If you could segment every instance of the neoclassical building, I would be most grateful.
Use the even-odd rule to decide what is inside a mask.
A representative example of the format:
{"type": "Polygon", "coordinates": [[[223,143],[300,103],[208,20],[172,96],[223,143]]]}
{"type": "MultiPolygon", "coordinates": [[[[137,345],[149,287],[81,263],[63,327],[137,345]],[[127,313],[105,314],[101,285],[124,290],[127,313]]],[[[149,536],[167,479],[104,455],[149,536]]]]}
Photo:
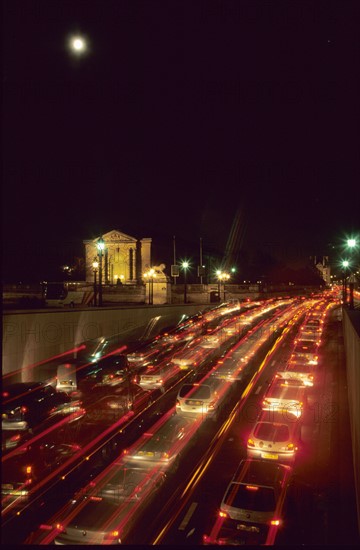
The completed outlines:
{"type": "Polygon", "coordinates": [[[151,238],[137,239],[117,230],[113,230],[93,240],[84,240],[85,250],[86,274],[86,281],[91,283],[94,279],[94,270],[93,263],[100,260],[99,251],[97,245],[102,237],[105,246],[102,255],[102,282],[105,284],[117,284],[119,280],[122,284],[129,285],[140,284],[143,280],[143,273],[147,271],[151,265],[151,238]]]}

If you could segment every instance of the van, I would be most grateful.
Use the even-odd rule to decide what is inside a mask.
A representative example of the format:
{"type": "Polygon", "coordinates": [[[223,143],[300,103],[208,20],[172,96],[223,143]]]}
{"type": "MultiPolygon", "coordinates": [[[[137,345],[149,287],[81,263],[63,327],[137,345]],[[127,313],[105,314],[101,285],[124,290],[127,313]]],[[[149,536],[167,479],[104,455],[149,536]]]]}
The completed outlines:
{"type": "Polygon", "coordinates": [[[60,390],[65,392],[70,395],[75,395],[78,389],[77,382],[76,363],[67,362],[62,364],[57,367],[56,384],[56,390],[60,390]]]}

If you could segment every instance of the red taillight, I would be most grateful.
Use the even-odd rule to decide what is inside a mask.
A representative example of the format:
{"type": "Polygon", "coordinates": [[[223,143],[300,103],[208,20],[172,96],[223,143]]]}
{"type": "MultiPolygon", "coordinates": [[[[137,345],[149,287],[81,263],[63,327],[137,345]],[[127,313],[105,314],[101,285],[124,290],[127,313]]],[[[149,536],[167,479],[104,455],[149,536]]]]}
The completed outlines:
{"type": "Polygon", "coordinates": [[[280,520],[278,519],[274,519],[270,521],[270,525],[276,526],[280,525],[280,520]]]}
{"type": "Polygon", "coordinates": [[[228,517],[228,514],[227,513],[220,510],[219,509],[218,516],[224,518],[228,517]]]}
{"type": "Polygon", "coordinates": [[[20,409],[20,410],[22,413],[26,413],[28,410],[29,409],[25,406],[22,406],[20,409]]]}
{"type": "Polygon", "coordinates": [[[258,486],[246,485],[246,489],[252,491],[258,491],[259,487],[258,486]]]}

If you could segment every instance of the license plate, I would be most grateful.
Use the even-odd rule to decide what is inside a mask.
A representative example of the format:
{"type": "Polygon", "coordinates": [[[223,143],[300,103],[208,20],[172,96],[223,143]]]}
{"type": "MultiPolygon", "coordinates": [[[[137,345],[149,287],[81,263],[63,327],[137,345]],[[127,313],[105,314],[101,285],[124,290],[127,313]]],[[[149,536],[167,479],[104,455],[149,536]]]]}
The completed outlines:
{"type": "Polygon", "coordinates": [[[277,460],[278,458],[278,454],[272,453],[261,453],[261,458],[268,459],[272,459],[277,460]]]}
{"type": "Polygon", "coordinates": [[[253,532],[259,533],[260,531],[261,530],[257,527],[249,525],[241,524],[237,524],[237,529],[240,530],[244,531],[253,532]]]}

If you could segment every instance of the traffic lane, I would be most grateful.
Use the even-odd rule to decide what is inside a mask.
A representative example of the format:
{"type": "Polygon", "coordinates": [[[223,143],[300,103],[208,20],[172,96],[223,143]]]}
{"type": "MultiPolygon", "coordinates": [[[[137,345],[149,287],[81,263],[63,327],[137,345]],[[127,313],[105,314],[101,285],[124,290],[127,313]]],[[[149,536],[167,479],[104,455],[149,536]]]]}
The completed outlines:
{"type": "MultiPolygon", "coordinates": [[[[157,510],[157,516],[153,522],[147,522],[147,533],[134,532],[124,543],[139,544],[158,543],[159,540],[171,543],[179,543],[176,539],[178,534],[172,535],[174,529],[171,525],[172,521],[179,523],[179,510],[188,503],[191,493],[194,489],[191,485],[197,483],[202,470],[207,468],[207,460],[211,461],[223,444],[223,438],[220,432],[226,433],[222,427],[215,436],[210,423],[203,423],[202,428],[202,434],[187,462],[182,462],[176,476],[176,481],[169,482],[166,487],[167,492],[162,494],[161,500],[154,506],[157,510]],[[185,483],[178,480],[189,480],[195,463],[199,465],[191,482],[185,487],[185,483]],[[169,534],[164,534],[164,528],[169,530],[169,534]],[[183,491],[183,495],[179,494],[183,491]]],[[[213,479],[209,486],[211,495],[202,490],[201,494],[208,494],[203,509],[211,502],[216,502],[224,490],[224,486],[220,484],[220,491],[215,491],[214,482],[218,485],[219,479],[218,472],[223,472],[227,483],[229,479],[229,469],[221,467],[221,463],[215,469],[213,479]]],[[[228,439],[236,443],[238,452],[232,452],[222,460],[231,461],[231,470],[232,474],[244,453],[238,434],[237,426],[234,433],[228,439]]],[[[236,402],[246,389],[249,377],[247,379],[233,384],[233,393],[236,402]]],[[[186,519],[198,509],[196,501],[191,501],[190,508],[186,513],[186,519]]],[[[265,388],[269,374],[266,370],[260,373],[262,377],[261,382],[265,388]]],[[[190,544],[200,542],[193,540],[193,536],[196,531],[195,527],[190,530],[192,534],[190,544]]],[[[241,347],[236,351],[241,359],[241,347]]],[[[252,374],[257,371],[255,364],[252,374]]],[[[187,519],[182,521],[182,525],[186,524],[187,519]]],[[[272,363],[274,369],[276,361],[272,363]]],[[[185,542],[181,537],[180,542],[185,542]]],[[[253,409],[250,414],[253,415],[253,409]]]]}
{"type": "MultiPolygon", "coordinates": [[[[184,512],[161,541],[166,544],[202,544],[202,534],[210,532],[218,508],[227,485],[240,460],[246,456],[245,442],[246,438],[245,434],[254,423],[261,401],[261,392],[265,391],[267,370],[254,389],[254,393],[243,408],[231,428],[227,438],[221,450],[194,491],[184,512]],[[264,387],[256,393],[263,383],[264,387]]],[[[291,533],[288,529],[285,537],[288,543],[292,543],[294,534],[303,541],[316,539],[312,534],[313,526],[318,527],[322,518],[317,509],[321,507],[321,493],[316,483],[320,472],[314,468],[312,456],[313,449],[308,448],[308,452],[299,459],[294,470],[296,474],[296,493],[302,506],[290,511],[290,517],[291,533]],[[310,473],[306,468],[306,457],[310,458],[310,473]],[[299,522],[295,520],[300,517],[305,521],[299,522]],[[297,533],[293,527],[297,527],[297,533]]],[[[313,430],[318,431],[317,417],[307,416],[307,423],[313,430]]],[[[323,449],[329,430],[325,427],[318,448],[323,449]]],[[[277,360],[281,360],[285,350],[280,349],[277,360]]],[[[316,530],[321,537],[322,527],[316,530]]],[[[330,380],[324,379],[323,384],[328,384],[330,380]]],[[[273,366],[278,362],[273,360],[273,366]]],[[[315,435],[311,440],[316,441],[315,435]]],[[[317,390],[321,392],[321,387],[317,390]]]]}

